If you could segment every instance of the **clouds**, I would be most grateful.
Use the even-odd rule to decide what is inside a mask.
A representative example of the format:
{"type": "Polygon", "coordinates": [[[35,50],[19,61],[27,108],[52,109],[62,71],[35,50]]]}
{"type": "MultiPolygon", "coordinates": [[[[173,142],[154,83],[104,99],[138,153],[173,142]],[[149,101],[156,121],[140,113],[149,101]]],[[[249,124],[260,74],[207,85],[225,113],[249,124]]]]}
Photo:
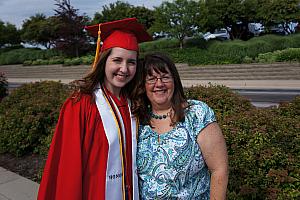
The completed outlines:
{"type": "MultiPolygon", "coordinates": [[[[16,25],[19,28],[21,28],[23,21],[38,13],[41,13],[47,16],[54,15],[54,9],[58,8],[55,6],[56,0],[0,0],[0,20],[16,25]]],[[[78,9],[80,14],[86,14],[92,18],[96,12],[101,11],[102,7],[107,4],[116,2],[116,0],[70,0],[72,6],[76,9],[78,9]]],[[[147,0],[143,1],[139,0],[126,0],[129,4],[137,6],[144,6],[149,8],[153,8],[153,6],[159,6],[162,2],[162,0],[150,0],[152,1],[147,0]]]]}

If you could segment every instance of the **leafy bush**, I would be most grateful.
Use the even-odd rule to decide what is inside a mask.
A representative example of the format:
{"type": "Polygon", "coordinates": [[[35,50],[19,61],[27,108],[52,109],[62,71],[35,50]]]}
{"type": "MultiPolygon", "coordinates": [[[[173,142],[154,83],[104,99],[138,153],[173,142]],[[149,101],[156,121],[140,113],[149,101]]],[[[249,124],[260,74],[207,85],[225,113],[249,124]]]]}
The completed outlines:
{"type": "Polygon", "coordinates": [[[300,48],[287,48],[289,49],[285,49],[281,51],[280,52],[277,56],[276,59],[276,61],[282,62],[289,61],[300,61],[300,48]]]}
{"type": "Polygon", "coordinates": [[[201,37],[197,36],[199,37],[189,38],[184,40],[184,44],[183,44],[185,48],[189,48],[194,47],[202,49],[207,49],[208,45],[208,42],[202,37],[201,37]]]}
{"type": "Polygon", "coordinates": [[[48,50],[32,49],[25,48],[21,49],[16,49],[5,52],[1,54],[0,55],[0,65],[15,64],[21,64],[25,62],[26,61],[33,61],[39,59],[49,59],[53,57],[61,55],[60,54],[60,53],[54,50],[48,50]]]}
{"type": "Polygon", "coordinates": [[[296,97],[294,101],[280,104],[279,108],[261,109],[257,109],[251,106],[249,102],[225,87],[221,86],[214,86],[210,85],[209,87],[196,87],[186,90],[187,98],[199,99],[205,102],[214,109],[220,126],[225,137],[228,149],[230,171],[228,191],[228,199],[298,199],[300,196],[300,189],[299,185],[300,175],[300,162],[299,158],[300,154],[300,97],[296,97]]]}
{"type": "Polygon", "coordinates": [[[156,51],[164,49],[178,48],[179,47],[179,43],[178,40],[174,39],[160,39],[158,40],[157,40],[150,42],[141,43],[140,45],[140,49],[141,53],[150,52],[156,51]]]}
{"type": "Polygon", "coordinates": [[[0,72],[0,103],[2,99],[6,96],[7,96],[8,92],[8,85],[7,78],[6,78],[4,73],[2,72],[0,72]]]}
{"type": "Polygon", "coordinates": [[[255,59],[257,62],[264,63],[283,62],[294,61],[300,61],[300,48],[288,48],[288,49],[273,51],[275,52],[270,52],[262,54],[259,54],[255,59]]]}
{"type": "Polygon", "coordinates": [[[39,59],[32,61],[28,61],[28,60],[23,63],[24,66],[33,65],[48,65],[61,64],[67,66],[84,64],[89,65],[93,62],[94,57],[92,56],[86,56],[78,58],[67,58],[67,59],[60,57],[57,56],[50,59],[39,59]]]}
{"type": "Polygon", "coordinates": [[[12,91],[10,95],[3,99],[0,105],[0,153],[7,152],[20,156],[30,152],[35,152],[40,153],[44,148],[45,140],[49,140],[49,134],[52,138],[52,133],[58,118],[60,106],[67,96],[69,87],[58,82],[46,81],[44,82],[39,82],[26,84],[12,91]]]}
{"type": "Polygon", "coordinates": [[[274,51],[276,52],[271,52],[260,54],[255,58],[255,61],[261,63],[272,63],[276,62],[276,54],[280,51],[274,51]]]}
{"type": "Polygon", "coordinates": [[[71,59],[66,59],[64,60],[64,64],[62,65],[69,66],[76,65],[80,65],[82,63],[82,59],[80,58],[73,58],[71,59]]]}
{"type": "Polygon", "coordinates": [[[82,61],[82,64],[87,65],[91,65],[94,61],[94,56],[92,55],[89,55],[81,57],[82,61]]]}
{"type": "Polygon", "coordinates": [[[299,166],[299,145],[300,139],[299,134],[300,118],[279,116],[277,112],[271,109],[262,110],[253,110],[242,113],[237,113],[225,119],[222,123],[223,131],[225,135],[229,153],[230,167],[229,196],[234,194],[243,199],[293,199],[300,197],[299,182],[300,175],[299,166]]]}

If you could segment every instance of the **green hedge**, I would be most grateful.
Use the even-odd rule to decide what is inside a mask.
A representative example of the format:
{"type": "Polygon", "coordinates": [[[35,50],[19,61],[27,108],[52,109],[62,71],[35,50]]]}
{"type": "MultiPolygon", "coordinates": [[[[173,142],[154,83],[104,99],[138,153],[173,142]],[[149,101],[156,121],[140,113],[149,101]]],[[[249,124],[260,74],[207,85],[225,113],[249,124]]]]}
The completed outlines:
{"type": "Polygon", "coordinates": [[[300,149],[300,117],[299,112],[300,98],[298,97],[291,103],[282,105],[277,109],[255,109],[233,115],[220,122],[225,136],[228,147],[230,166],[229,199],[296,199],[300,197],[300,189],[299,185],[300,175],[300,159],[299,161],[300,149]]]}
{"type": "Polygon", "coordinates": [[[263,63],[283,62],[288,62],[293,61],[300,62],[300,48],[288,48],[288,49],[273,51],[275,52],[270,52],[262,54],[260,54],[255,58],[256,62],[263,63]]]}
{"type": "Polygon", "coordinates": [[[10,95],[4,98],[0,104],[0,152],[8,152],[20,156],[30,152],[41,153],[42,151],[47,152],[49,145],[49,136],[52,136],[53,131],[56,122],[58,118],[60,106],[67,96],[68,87],[58,82],[37,82],[23,85],[23,86],[12,91],[10,95]]]}
{"type": "Polygon", "coordinates": [[[293,102],[281,104],[279,108],[261,109],[254,108],[247,100],[231,92],[228,88],[220,86],[210,86],[208,87],[197,87],[189,89],[186,93],[189,98],[199,99],[204,101],[215,110],[217,118],[225,137],[228,149],[230,169],[230,174],[228,190],[228,199],[296,199],[300,198],[300,127],[300,97],[296,97],[293,102]]]}
{"type": "Polygon", "coordinates": [[[4,73],[2,72],[0,72],[0,103],[2,99],[6,96],[7,96],[8,92],[8,84],[7,79],[4,73]]]}
{"type": "MultiPolygon", "coordinates": [[[[258,109],[252,106],[249,101],[235,93],[227,87],[214,85],[210,85],[206,87],[199,86],[185,89],[185,92],[188,98],[201,100],[205,102],[214,109],[217,119],[225,137],[228,149],[230,172],[228,191],[228,199],[300,199],[300,101],[300,97],[296,97],[292,102],[280,104],[279,108],[258,109]]],[[[0,152],[12,152],[17,155],[21,155],[34,152],[43,154],[48,150],[59,112],[59,109],[69,92],[68,87],[60,83],[54,82],[39,82],[32,84],[28,84],[16,89],[0,103],[0,152]]]]}
{"type": "Polygon", "coordinates": [[[94,60],[94,56],[90,55],[87,56],[86,56],[75,58],[68,58],[58,57],[54,57],[50,59],[39,59],[31,61],[29,59],[22,64],[28,66],[31,65],[46,65],[61,64],[65,66],[71,66],[84,64],[85,65],[90,65],[92,64],[94,60]]]}
{"type": "Polygon", "coordinates": [[[57,51],[53,50],[44,50],[36,49],[23,48],[19,49],[14,49],[0,54],[0,65],[17,64],[21,64],[25,62],[26,61],[34,61],[40,59],[48,59],[52,58],[56,56],[62,56],[57,51]]]}

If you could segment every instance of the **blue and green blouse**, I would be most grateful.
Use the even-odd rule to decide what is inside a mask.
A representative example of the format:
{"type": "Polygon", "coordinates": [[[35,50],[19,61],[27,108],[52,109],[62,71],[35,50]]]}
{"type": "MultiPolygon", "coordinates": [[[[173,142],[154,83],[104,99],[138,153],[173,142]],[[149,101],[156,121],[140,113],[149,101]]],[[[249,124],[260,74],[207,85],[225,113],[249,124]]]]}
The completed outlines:
{"type": "Polygon", "coordinates": [[[189,105],[185,112],[185,117],[184,121],[177,123],[173,129],[165,133],[161,134],[156,133],[149,125],[140,125],[139,130],[138,142],[137,159],[140,195],[141,199],[209,199],[210,187],[210,175],[197,141],[197,137],[208,124],[215,121],[214,111],[204,103],[200,101],[192,100],[188,100],[189,105]]]}

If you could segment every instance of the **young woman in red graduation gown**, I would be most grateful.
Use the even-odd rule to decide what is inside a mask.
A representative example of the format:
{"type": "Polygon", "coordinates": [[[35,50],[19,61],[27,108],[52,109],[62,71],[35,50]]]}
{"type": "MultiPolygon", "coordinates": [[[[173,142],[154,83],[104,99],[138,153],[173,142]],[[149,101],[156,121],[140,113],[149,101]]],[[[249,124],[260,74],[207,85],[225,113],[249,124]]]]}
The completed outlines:
{"type": "Polygon", "coordinates": [[[70,98],[68,98],[62,107],[56,129],[53,137],[38,194],[38,200],[81,200],[108,199],[112,200],[131,199],[138,199],[138,191],[135,156],[136,152],[136,143],[137,123],[130,111],[130,103],[128,99],[136,74],[138,50],[138,43],[150,40],[151,38],[134,18],[130,18],[89,27],[85,28],[93,35],[97,34],[103,42],[100,58],[95,60],[95,64],[91,72],[81,80],[77,81],[78,86],[70,98]]]}

